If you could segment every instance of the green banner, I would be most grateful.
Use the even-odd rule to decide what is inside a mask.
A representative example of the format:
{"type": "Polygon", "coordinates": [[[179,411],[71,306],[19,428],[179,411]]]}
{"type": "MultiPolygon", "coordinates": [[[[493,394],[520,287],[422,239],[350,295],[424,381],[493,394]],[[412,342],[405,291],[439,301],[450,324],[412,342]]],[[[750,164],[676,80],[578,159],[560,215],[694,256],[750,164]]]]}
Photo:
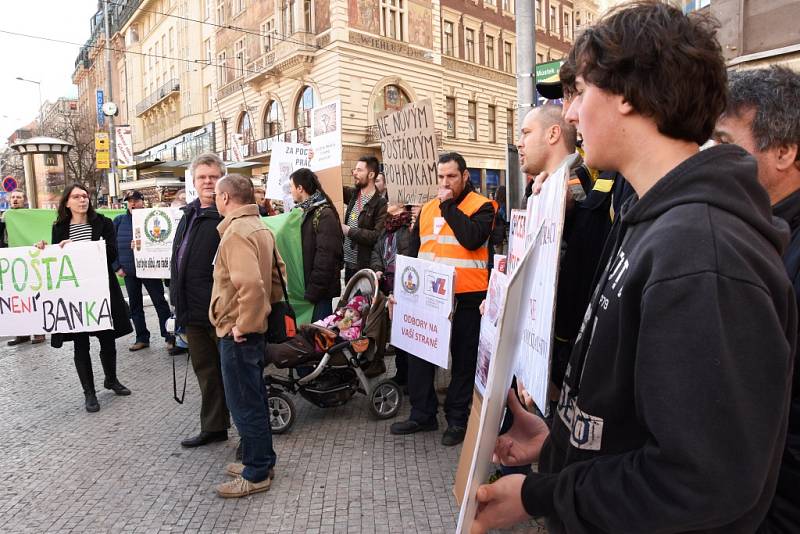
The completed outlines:
{"type": "MultiPolygon", "coordinates": [[[[52,235],[52,227],[57,215],[57,211],[53,209],[10,209],[5,212],[4,217],[8,235],[8,247],[28,246],[43,240],[49,243],[52,235]]],[[[97,212],[113,220],[117,215],[125,213],[125,209],[98,209],[97,212]]]]}
{"type": "Polygon", "coordinates": [[[286,266],[287,289],[290,302],[295,311],[298,325],[311,322],[313,311],[313,304],[303,299],[305,289],[304,284],[303,258],[301,236],[301,228],[304,211],[298,208],[284,214],[262,218],[263,223],[275,234],[278,250],[286,266]]]}

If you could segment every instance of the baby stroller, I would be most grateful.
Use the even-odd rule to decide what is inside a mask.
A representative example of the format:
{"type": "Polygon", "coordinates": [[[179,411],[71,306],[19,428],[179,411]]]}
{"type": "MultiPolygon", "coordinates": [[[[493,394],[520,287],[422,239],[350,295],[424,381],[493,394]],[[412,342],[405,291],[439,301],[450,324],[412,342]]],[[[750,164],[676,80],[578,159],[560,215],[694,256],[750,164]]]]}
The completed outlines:
{"type": "Polygon", "coordinates": [[[269,387],[268,401],[272,431],[276,435],[285,432],[292,426],[296,418],[295,406],[288,394],[299,394],[314,405],[325,408],[343,405],[357,392],[368,396],[370,413],[381,420],[395,416],[401,407],[402,395],[400,387],[393,381],[385,379],[373,384],[368,376],[371,369],[379,368],[380,376],[386,372],[382,360],[389,323],[385,298],[379,289],[377,276],[370,269],[361,269],[348,282],[337,307],[335,315],[352,320],[358,314],[360,322],[347,323],[340,321],[332,328],[312,324],[300,326],[296,336],[282,343],[267,345],[266,363],[281,369],[288,369],[288,375],[264,374],[269,387]]]}

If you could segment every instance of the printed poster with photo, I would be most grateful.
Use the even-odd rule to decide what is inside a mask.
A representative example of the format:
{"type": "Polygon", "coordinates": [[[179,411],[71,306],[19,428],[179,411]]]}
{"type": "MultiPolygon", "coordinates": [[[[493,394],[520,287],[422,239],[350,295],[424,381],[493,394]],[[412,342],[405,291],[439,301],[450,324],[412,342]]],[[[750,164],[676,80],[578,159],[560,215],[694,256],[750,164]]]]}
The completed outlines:
{"type": "Polygon", "coordinates": [[[342,163],[341,105],[339,99],[332,102],[313,108],[311,112],[311,127],[312,131],[311,144],[314,156],[310,162],[310,169],[315,172],[324,169],[341,167],[342,163]]]}
{"type": "Polygon", "coordinates": [[[504,307],[508,288],[509,277],[498,269],[492,269],[490,277],[484,307],[484,312],[481,318],[477,365],[475,379],[475,385],[480,395],[484,396],[487,381],[489,368],[492,355],[496,353],[499,318],[504,307]]]}
{"type": "Polygon", "coordinates": [[[391,341],[393,345],[429,362],[446,369],[448,365],[454,296],[454,284],[455,268],[430,261],[398,255],[396,261],[394,291],[395,303],[391,331],[391,341]]]}
{"type": "Polygon", "coordinates": [[[277,141],[273,143],[269,172],[267,177],[266,198],[280,200],[284,203],[284,211],[292,210],[294,203],[291,194],[291,186],[290,175],[295,171],[304,167],[309,167],[308,146],[301,143],[289,143],[277,141]]]}
{"type": "Polygon", "coordinates": [[[133,240],[132,245],[137,277],[151,279],[169,279],[171,270],[170,266],[173,242],[178,224],[183,214],[181,208],[145,208],[132,210],[133,240]]]}

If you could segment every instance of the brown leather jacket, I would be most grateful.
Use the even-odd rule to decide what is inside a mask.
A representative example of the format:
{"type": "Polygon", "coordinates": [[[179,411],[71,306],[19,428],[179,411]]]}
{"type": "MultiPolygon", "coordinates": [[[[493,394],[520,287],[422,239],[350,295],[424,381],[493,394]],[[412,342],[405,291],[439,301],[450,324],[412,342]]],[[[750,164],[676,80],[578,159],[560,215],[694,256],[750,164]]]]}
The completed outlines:
{"type": "MultiPolygon", "coordinates": [[[[230,333],[235,325],[242,334],[267,332],[267,317],[271,310],[271,303],[282,299],[282,292],[274,260],[275,240],[270,230],[266,228],[260,219],[257,205],[253,204],[240,207],[227,215],[217,228],[221,238],[214,264],[214,281],[208,317],[220,338],[230,333]]],[[[285,265],[278,255],[278,267],[285,276],[285,265]]]]}

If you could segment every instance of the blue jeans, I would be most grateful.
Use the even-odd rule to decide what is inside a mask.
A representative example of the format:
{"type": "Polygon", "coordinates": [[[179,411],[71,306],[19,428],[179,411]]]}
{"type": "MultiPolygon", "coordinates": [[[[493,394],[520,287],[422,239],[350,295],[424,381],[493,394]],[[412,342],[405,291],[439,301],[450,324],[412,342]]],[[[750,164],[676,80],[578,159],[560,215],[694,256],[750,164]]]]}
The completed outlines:
{"type": "Polygon", "coordinates": [[[276,455],[273,448],[272,437],[268,412],[266,385],[263,378],[265,342],[263,334],[248,334],[245,342],[237,343],[230,337],[220,338],[219,348],[225,393],[228,408],[241,437],[242,447],[242,459],[245,466],[242,477],[252,482],[260,482],[266,479],[276,462],[276,455]]]}
{"type": "Polygon", "coordinates": [[[164,295],[164,287],[161,279],[142,279],[135,276],[126,276],[124,279],[129,299],[130,317],[134,325],[136,336],[136,342],[149,343],[150,339],[150,333],[146,324],[143,306],[143,300],[142,285],[146,289],[157,312],[161,336],[166,340],[171,340],[172,336],[166,331],[165,324],[171,314],[169,306],[164,295]]]}

